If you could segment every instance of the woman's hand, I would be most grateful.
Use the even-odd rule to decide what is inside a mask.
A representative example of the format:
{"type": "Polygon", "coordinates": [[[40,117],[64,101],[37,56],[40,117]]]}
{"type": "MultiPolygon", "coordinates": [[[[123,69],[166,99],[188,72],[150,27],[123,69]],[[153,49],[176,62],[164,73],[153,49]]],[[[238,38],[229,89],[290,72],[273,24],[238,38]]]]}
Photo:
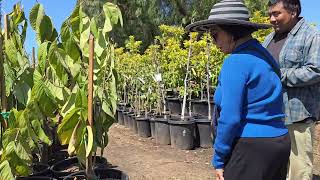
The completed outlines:
{"type": "Polygon", "coordinates": [[[216,176],[216,180],[224,180],[224,169],[217,169],[215,170],[216,176]]]}

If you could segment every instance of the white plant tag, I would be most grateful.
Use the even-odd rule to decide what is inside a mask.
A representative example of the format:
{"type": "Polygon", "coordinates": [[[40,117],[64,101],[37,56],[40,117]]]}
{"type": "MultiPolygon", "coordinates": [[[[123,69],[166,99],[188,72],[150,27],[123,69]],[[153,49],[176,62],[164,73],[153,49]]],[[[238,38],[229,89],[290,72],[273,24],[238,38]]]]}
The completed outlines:
{"type": "Polygon", "coordinates": [[[162,76],[159,72],[159,74],[155,74],[155,81],[157,82],[161,82],[162,80],[162,76]]]}

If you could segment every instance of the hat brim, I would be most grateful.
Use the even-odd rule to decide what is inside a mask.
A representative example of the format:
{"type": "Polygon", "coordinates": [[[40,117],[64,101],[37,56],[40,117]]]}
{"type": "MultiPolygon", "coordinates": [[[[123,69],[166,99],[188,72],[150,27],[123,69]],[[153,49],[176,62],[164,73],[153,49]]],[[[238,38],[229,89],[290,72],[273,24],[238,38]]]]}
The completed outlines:
{"type": "Polygon", "coordinates": [[[262,24],[254,23],[249,21],[232,19],[222,19],[214,18],[216,19],[204,20],[195,22],[185,27],[186,31],[191,32],[205,32],[209,30],[212,26],[217,25],[232,25],[243,26],[251,28],[255,30],[255,31],[261,29],[267,29],[272,27],[271,25],[267,24],[262,24]]]}

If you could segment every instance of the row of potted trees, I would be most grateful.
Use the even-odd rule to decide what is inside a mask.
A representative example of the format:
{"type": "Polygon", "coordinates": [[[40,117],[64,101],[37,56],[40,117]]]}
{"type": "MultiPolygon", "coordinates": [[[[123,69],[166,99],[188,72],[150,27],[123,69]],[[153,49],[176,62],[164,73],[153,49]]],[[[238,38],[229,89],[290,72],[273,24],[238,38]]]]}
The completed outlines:
{"type": "MultiPolygon", "coordinates": [[[[132,35],[124,47],[115,50],[117,59],[116,64],[116,68],[119,74],[119,80],[118,93],[121,98],[121,102],[118,107],[118,117],[119,123],[133,128],[134,130],[141,125],[141,116],[144,122],[149,121],[151,134],[155,137],[156,141],[161,144],[169,144],[180,149],[190,149],[194,148],[196,144],[194,140],[200,137],[200,146],[205,147],[212,147],[211,131],[210,133],[212,117],[213,97],[215,86],[217,84],[219,72],[225,55],[213,44],[209,35],[205,33],[204,34],[192,33],[188,36],[182,27],[160,25],[161,35],[155,37],[154,43],[147,48],[144,52],[140,52],[141,41],[136,41],[132,35]]],[[[261,41],[271,31],[270,30],[261,30],[255,33],[254,37],[261,41]]],[[[262,17],[260,13],[256,12],[251,20],[258,22],[268,22],[268,17],[262,17]]]]}
{"type": "Polygon", "coordinates": [[[195,146],[194,137],[200,138],[200,146],[206,148],[212,146],[210,127],[211,120],[210,113],[213,103],[212,94],[214,89],[211,83],[217,81],[218,73],[224,56],[216,47],[211,45],[211,40],[207,35],[201,36],[196,33],[190,34],[189,40],[183,40],[185,31],[180,27],[162,25],[160,27],[162,34],[155,38],[155,43],[148,48],[143,55],[140,54],[139,49],[140,41],[135,41],[134,37],[130,37],[125,48],[116,49],[117,57],[116,69],[117,67],[121,79],[119,89],[120,95],[123,99],[123,104],[119,104],[118,115],[118,119],[119,123],[131,128],[144,137],[153,136],[159,144],[170,144],[174,147],[182,149],[193,149],[195,146]],[[214,63],[210,63],[210,57],[215,57],[214,63]]]}

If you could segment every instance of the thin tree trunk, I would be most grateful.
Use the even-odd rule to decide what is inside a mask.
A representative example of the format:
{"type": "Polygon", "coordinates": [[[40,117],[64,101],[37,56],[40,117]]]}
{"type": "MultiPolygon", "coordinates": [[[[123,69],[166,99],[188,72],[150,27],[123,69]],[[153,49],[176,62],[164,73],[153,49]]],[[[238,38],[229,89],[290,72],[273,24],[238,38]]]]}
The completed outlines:
{"type": "MultiPolygon", "coordinates": [[[[186,75],[184,81],[184,91],[183,102],[181,114],[181,120],[185,120],[185,112],[186,102],[187,90],[187,86],[188,76],[190,72],[188,71],[190,71],[189,66],[190,68],[190,61],[192,53],[192,43],[190,43],[190,45],[188,55],[187,66],[187,70],[186,75]]],[[[190,34],[190,41],[192,41],[192,38],[190,34]]]]}
{"type": "Polygon", "coordinates": [[[207,37],[207,46],[206,50],[207,56],[207,62],[206,66],[207,74],[206,72],[207,76],[207,94],[208,110],[208,118],[211,122],[212,119],[211,112],[210,94],[210,57],[211,59],[210,52],[210,45],[208,39],[208,35],[207,37]]]}

